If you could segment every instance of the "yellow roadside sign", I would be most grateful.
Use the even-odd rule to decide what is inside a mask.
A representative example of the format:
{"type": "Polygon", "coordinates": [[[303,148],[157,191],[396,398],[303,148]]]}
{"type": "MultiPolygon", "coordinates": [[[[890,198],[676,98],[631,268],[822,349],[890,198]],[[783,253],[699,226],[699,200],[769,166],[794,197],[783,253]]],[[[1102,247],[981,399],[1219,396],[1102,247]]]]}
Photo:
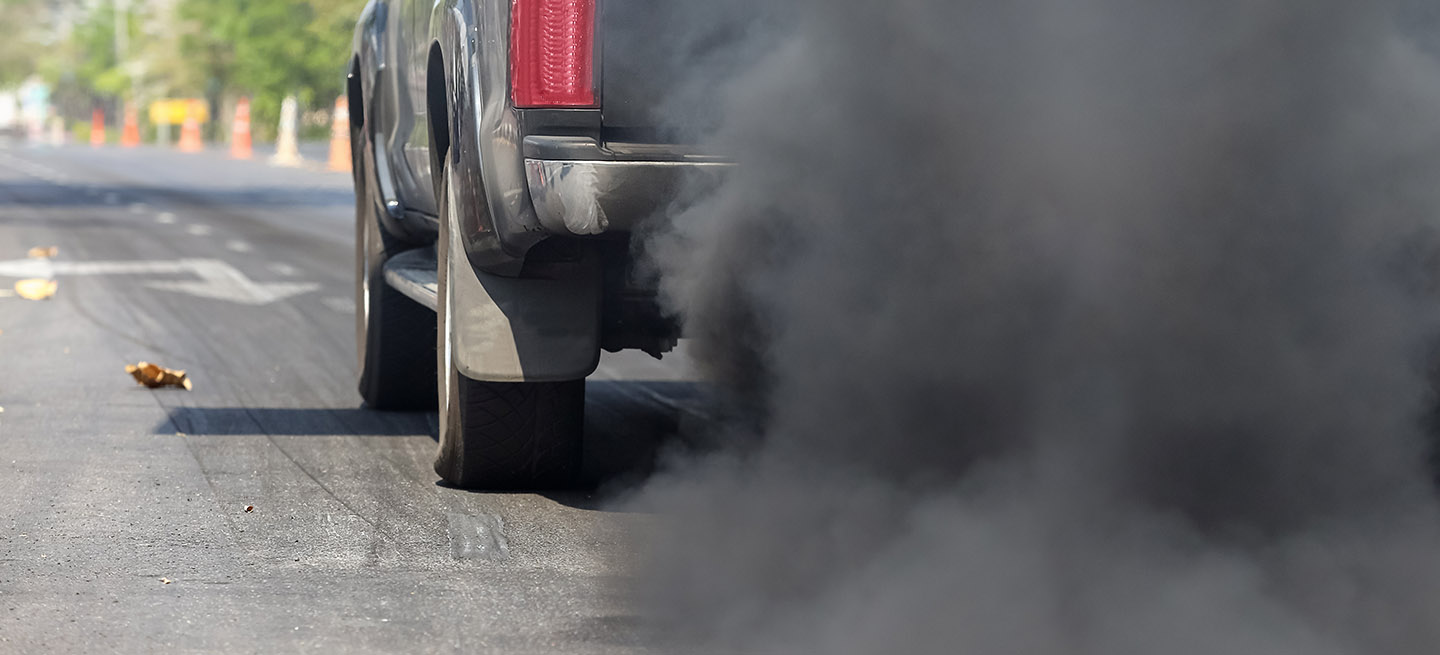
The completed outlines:
{"type": "Polygon", "coordinates": [[[161,124],[178,125],[183,124],[188,116],[193,116],[200,123],[208,122],[209,118],[208,105],[201,99],[170,99],[158,100],[151,103],[149,109],[150,122],[154,124],[161,124]]]}

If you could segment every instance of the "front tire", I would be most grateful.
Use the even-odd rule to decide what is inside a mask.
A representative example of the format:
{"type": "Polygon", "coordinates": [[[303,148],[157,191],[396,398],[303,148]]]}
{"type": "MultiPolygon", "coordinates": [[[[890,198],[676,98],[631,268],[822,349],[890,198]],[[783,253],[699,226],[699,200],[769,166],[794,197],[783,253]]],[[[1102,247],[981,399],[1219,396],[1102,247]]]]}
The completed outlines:
{"type": "MultiPolygon", "coordinates": [[[[379,223],[378,210],[368,193],[368,173],[363,156],[354,156],[353,161],[356,201],[356,328],[360,394],[368,407],[379,410],[433,410],[436,404],[434,334],[436,324],[430,311],[393,288],[384,280],[383,267],[388,259],[402,250],[398,241],[387,235],[379,223]]],[[[352,139],[357,153],[364,147],[359,130],[353,130],[352,139]]]]}
{"type": "Polygon", "coordinates": [[[580,475],[584,392],[584,379],[558,382],[488,382],[467,378],[455,365],[453,328],[454,320],[448,270],[452,221],[448,179],[451,168],[447,162],[442,170],[440,193],[440,235],[438,249],[437,368],[440,404],[439,447],[434,469],[447,483],[462,488],[505,489],[557,488],[572,485],[580,475]]]}

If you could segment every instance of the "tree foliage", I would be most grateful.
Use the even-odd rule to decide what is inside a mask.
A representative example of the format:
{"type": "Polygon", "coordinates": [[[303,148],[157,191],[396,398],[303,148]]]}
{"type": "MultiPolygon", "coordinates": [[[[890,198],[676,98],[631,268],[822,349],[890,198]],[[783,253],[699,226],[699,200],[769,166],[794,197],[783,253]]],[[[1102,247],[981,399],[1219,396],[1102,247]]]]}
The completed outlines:
{"type": "MultiPolygon", "coordinates": [[[[41,30],[22,27],[20,29],[8,30],[6,37],[0,40],[0,88],[13,86],[39,70],[39,60],[34,54],[43,47],[41,30]]],[[[0,26],[34,26],[41,22],[45,7],[41,0],[0,0],[0,26]]]]}
{"type": "Polygon", "coordinates": [[[262,137],[272,130],[282,98],[293,93],[310,109],[327,109],[341,92],[353,26],[366,0],[0,0],[0,26],[27,26],[0,40],[0,89],[13,86],[29,75],[40,73],[54,86],[58,97],[69,99],[72,114],[87,114],[91,105],[117,106],[121,101],[143,104],[166,97],[205,97],[217,114],[241,96],[250,96],[257,134],[262,137]]]}
{"type": "Polygon", "coordinates": [[[196,27],[182,40],[181,55],[195,62],[206,73],[208,90],[213,92],[217,85],[226,93],[252,96],[252,110],[259,125],[269,125],[278,114],[280,102],[287,94],[296,94],[304,106],[325,107],[342,92],[344,72],[355,18],[363,7],[361,0],[180,0],[179,17],[196,27]]]}

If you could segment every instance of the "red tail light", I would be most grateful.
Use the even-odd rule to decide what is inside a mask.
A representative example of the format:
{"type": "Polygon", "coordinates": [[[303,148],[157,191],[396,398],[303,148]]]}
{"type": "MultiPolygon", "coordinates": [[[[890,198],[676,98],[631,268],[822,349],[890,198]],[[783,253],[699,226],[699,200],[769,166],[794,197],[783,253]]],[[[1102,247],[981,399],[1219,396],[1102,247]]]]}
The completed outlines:
{"type": "Polygon", "coordinates": [[[595,0],[514,0],[511,9],[511,84],[515,107],[586,107],[595,105],[593,64],[594,54],[595,0]]]}

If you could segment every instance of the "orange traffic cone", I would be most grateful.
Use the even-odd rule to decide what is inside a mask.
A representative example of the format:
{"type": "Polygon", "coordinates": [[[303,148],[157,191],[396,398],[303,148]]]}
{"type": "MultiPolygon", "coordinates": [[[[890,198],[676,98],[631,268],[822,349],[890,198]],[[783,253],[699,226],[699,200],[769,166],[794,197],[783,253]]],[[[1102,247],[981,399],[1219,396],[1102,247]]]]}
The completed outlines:
{"type": "Polygon", "coordinates": [[[347,101],[345,96],[340,96],[336,101],[333,114],[332,129],[332,135],[328,168],[333,171],[350,172],[351,168],[350,122],[347,101]]]}
{"type": "Polygon", "coordinates": [[[248,98],[240,98],[237,102],[234,119],[232,126],[231,153],[232,158],[246,160],[253,158],[253,148],[250,119],[250,104],[248,98]]]}
{"type": "Polygon", "coordinates": [[[126,109],[121,142],[122,147],[133,148],[140,144],[140,137],[137,112],[132,106],[126,109]]]}
{"type": "Polygon", "coordinates": [[[179,151],[190,153],[201,152],[204,148],[197,116],[198,111],[192,104],[187,109],[178,145],[179,151]]]}
{"type": "Polygon", "coordinates": [[[97,108],[92,111],[92,122],[90,138],[91,145],[95,147],[103,146],[106,142],[105,121],[103,110],[97,108]]]}

